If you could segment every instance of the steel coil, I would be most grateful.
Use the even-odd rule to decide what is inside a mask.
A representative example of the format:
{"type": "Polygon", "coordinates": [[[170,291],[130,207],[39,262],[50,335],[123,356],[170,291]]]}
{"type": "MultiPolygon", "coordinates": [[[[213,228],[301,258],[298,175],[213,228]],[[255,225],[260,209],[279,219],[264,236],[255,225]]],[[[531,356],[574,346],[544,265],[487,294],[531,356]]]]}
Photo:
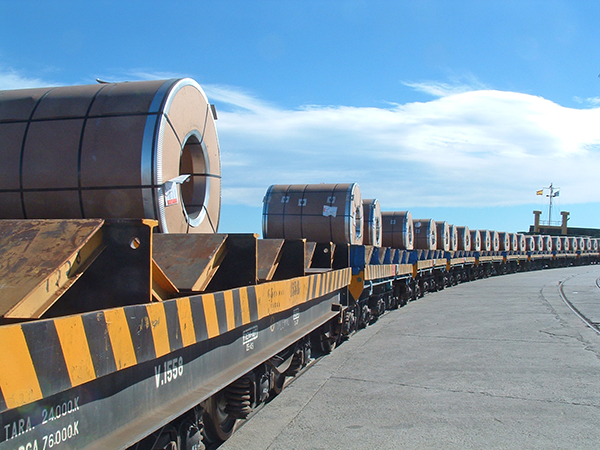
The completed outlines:
{"type": "Polygon", "coordinates": [[[415,245],[415,249],[434,250],[437,248],[437,233],[435,221],[432,219],[414,219],[415,245]]]}
{"type": "Polygon", "coordinates": [[[522,233],[517,233],[516,235],[518,244],[517,251],[523,252],[527,251],[527,241],[526,236],[522,233]]]}
{"type": "Polygon", "coordinates": [[[517,233],[509,233],[510,245],[510,250],[513,251],[519,251],[519,238],[517,233]]]}
{"type": "Polygon", "coordinates": [[[562,247],[562,240],[561,238],[557,236],[553,236],[552,238],[551,236],[551,241],[552,249],[558,252],[560,252],[563,250],[562,247]]]}
{"type": "Polygon", "coordinates": [[[496,231],[490,231],[491,239],[491,247],[492,245],[491,251],[497,252],[500,251],[500,240],[499,233],[496,231]]]}
{"type": "Polygon", "coordinates": [[[363,244],[378,247],[382,247],[382,216],[380,204],[377,199],[363,199],[363,212],[364,222],[363,226],[364,230],[363,239],[363,244]]]}
{"type": "Polygon", "coordinates": [[[450,228],[450,251],[454,252],[458,250],[458,233],[457,226],[451,223],[450,228]]]}
{"type": "Polygon", "coordinates": [[[571,237],[569,238],[571,251],[576,252],[579,250],[579,239],[576,237],[571,237]]]}
{"type": "Polygon", "coordinates": [[[537,238],[538,237],[529,235],[530,236],[526,236],[527,244],[527,251],[530,252],[535,252],[537,249],[537,238]]]}
{"type": "Polygon", "coordinates": [[[570,247],[570,241],[568,237],[562,236],[560,238],[562,251],[565,252],[570,252],[571,248],[570,247]]]}
{"type": "Polygon", "coordinates": [[[483,251],[482,250],[482,234],[481,230],[472,230],[470,231],[471,237],[471,250],[477,252],[483,251]]]}
{"type": "Polygon", "coordinates": [[[465,251],[470,251],[472,246],[471,243],[471,232],[468,227],[464,226],[457,227],[458,241],[458,250],[465,251]]]}
{"type": "Polygon", "coordinates": [[[349,184],[315,184],[293,185],[273,185],[269,187],[263,201],[263,238],[306,239],[313,242],[361,245],[363,241],[363,207],[359,186],[355,183],[349,184]]]}
{"type": "Polygon", "coordinates": [[[403,250],[412,250],[414,247],[414,225],[412,216],[410,211],[402,211],[398,212],[382,212],[382,246],[403,250]]]}
{"type": "Polygon", "coordinates": [[[481,236],[481,251],[485,251],[487,252],[492,251],[492,235],[490,231],[488,230],[480,230],[481,236]]]}
{"type": "Polygon", "coordinates": [[[449,251],[450,249],[451,243],[450,228],[449,224],[445,221],[436,221],[437,243],[437,250],[449,251]]]}
{"type": "Polygon", "coordinates": [[[511,250],[511,237],[509,233],[505,232],[498,232],[500,252],[501,251],[507,252],[511,250]]]}
{"type": "Polygon", "coordinates": [[[217,232],[220,212],[220,161],[218,140],[212,110],[201,87],[191,79],[167,80],[31,89],[0,92],[0,218],[51,218],[58,219],[81,218],[133,218],[156,219],[162,232],[217,232]]]}
{"type": "Polygon", "coordinates": [[[542,250],[548,252],[552,251],[553,249],[552,241],[552,237],[548,235],[543,235],[542,238],[542,250]]]}
{"type": "Polygon", "coordinates": [[[534,236],[535,240],[535,250],[538,251],[543,251],[544,249],[544,239],[542,235],[536,235],[534,236]]]}

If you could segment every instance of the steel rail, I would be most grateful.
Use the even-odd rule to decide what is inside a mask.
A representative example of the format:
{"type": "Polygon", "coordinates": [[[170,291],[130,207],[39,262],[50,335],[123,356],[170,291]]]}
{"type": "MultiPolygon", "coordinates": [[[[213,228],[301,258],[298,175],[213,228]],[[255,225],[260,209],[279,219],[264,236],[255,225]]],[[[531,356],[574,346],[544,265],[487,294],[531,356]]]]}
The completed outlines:
{"type": "MultiPolygon", "coordinates": [[[[564,302],[584,323],[595,332],[600,335],[600,327],[595,323],[591,321],[576,308],[572,303],[566,296],[563,289],[564,281],[560,281],[558,287],[559,294],[564,302]]],[[[600,289],[600,278],[596,278],[596,286],[600,289]]]]}

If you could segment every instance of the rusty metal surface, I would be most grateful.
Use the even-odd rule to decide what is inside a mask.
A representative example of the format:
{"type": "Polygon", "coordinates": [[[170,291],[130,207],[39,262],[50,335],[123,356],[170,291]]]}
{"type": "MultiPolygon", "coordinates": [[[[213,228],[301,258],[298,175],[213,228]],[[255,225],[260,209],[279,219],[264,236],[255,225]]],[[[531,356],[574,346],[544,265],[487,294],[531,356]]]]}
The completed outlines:
{"type": "Polygon", "coordinates": [[[103,249],[102,228],[105,220],[97,219],[89,220],[8,220],[0,221],[0,315],[5,318],[16,319],[38,318],[53,305],[78,278],[103,249]]]}
{"type": "Polygon", "coordinates": [[[105,221],[102,230],[103,251],[84,272],[76,283],[44,314],[45,318],[56,317],[129,305],[150,303],[152,296],[152,255],[153,228],[157,225],[157,221],[146,219],[114,219],[105,221]]]}
{"type": "Polygon", "coordinates": [[[259,281],[267,281],[271,280],[279,264],[282,249],[285,241],[282,239],[263,239],[257,241],[257,249],[258,253],[257,258],[257,274],[259,281]]]}
{"type": "Polygon", "coordinates": [[[199,292],[205,290],[225,257],[227,250],[225,245],[228,235],[224,234],[203,235],[189,234],[157,234],[154,238],[154,244],[153,259],[164,273],[179,290],[186,290],[199,292]]]}
{"type": "Polygon", "coordinates": [[[314,242],[306,242],[306,243],[304,251],[304,267],[307,269],[311,266],[313,257],[316,247],[316,243],[314,242]]]}
{"type": "Polygon", "coordinates": [[[175,298],[179,292],[179,290],[158,265],[154,259],[152,261],[152,300],[157,301],[161,301],[173,298],[175,298]]]}

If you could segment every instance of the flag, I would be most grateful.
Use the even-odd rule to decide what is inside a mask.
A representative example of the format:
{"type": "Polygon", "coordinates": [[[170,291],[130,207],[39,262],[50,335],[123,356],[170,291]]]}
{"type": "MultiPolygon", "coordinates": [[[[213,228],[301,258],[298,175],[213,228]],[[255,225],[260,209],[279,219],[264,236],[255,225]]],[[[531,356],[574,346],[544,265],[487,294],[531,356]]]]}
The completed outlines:
{"type": "Polygon", "coordinates": [[[560,193],[560,191],[556,191],[553,195],[553,197],[558,197],[560,193]]]}
{"type": "Polygon", "coordinates": [[[543,189],[541,190],[536,191],[536,195],[543,195],[543,189]]]}

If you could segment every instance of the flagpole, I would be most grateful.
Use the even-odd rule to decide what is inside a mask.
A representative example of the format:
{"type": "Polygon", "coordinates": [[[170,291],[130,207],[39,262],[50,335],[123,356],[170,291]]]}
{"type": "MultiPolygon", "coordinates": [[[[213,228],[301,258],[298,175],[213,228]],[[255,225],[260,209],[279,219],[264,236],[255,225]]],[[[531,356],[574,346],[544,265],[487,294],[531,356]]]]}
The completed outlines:
{"type": "Polygon", "coordinates": [[[553,183],[551,183],[549,187],[550,191],[549,199],[550,197],[549,206],[549,215],[548,226],[551,226],[551,218],[552,208],[553,190],[553,183]]]}

